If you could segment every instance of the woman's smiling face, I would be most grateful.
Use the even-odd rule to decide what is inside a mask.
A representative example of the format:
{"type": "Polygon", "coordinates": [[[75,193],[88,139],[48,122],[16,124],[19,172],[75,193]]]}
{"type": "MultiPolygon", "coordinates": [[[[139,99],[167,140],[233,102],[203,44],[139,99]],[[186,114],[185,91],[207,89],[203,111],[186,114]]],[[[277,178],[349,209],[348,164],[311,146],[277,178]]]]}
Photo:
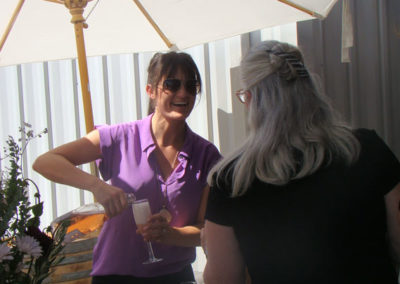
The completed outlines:
{"type": "MultiPolygon", "coordinates": [[[[188,91],[186,87],[187,79],[179,69],[176,74],[167,78],[164,75],[161,79],[156,88],[151,88],[151,98],[155,100],[155,111],[160,113],[165,119],[170,120],[185,120],[190,114],[194,106],[196,95],[188,91]],[[180,81],[180,85],[178,89],[175,91],[168,90],[167,85],[163,83],[167,79],[176,79],[180,81]]],[[[176,81],[173,83],[179,83],[176,81]]]]}

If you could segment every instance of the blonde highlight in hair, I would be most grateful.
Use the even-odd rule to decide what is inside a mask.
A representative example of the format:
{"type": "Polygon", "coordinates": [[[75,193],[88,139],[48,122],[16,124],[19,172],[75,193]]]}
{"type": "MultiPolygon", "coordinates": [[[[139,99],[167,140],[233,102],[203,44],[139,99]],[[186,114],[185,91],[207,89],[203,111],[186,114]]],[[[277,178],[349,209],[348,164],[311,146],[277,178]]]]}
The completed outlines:
{"type": "Polygon", "coordinates": [[[212,169],[208,177],[210,185],[214,181],[225,180],[228,184],[232,184],[232,196],[238,196],[244,194],[251,185],[255,178],[267,183],[277,185],[284,185],[293,180],[302,178],[311,174],[323,166],[337,160],[350,164],[357,160],[360,146],[348,125],[341,121],[325,97],[317,88],[314,80],[310,75],[304,65],[302,55],[297,48],[288,44],[275,41],[265,41],[255,47],[242,59],[240,67],[241,73],[241,80],[245,89],[251,93],[251,98],[248,115],[249,132],[248,137],[241,147],[221,161],[212,169]],[[212,179],[215,173],[216,180],[212,179]]]}

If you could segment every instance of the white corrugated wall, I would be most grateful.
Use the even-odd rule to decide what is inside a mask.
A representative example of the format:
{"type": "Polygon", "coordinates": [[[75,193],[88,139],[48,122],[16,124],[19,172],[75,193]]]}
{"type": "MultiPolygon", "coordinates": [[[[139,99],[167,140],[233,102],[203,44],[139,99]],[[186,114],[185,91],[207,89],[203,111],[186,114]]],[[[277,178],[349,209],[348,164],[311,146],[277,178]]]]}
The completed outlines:
{"type": "MultiPolygon", "coordinates": [[[[30,169],[34,159],[40,154],[52,148],[75,139],[85,134],[84,119],[76,60],[63,60],[61,61],[26,64],[0,68],[0,143],[2,150],[8,135],[19,137],[18,129],[24,121],[30,123],[36,132],[48,127],[49,133],[41,138],[33,140],[28,146],[24,160],[24,175],[35,181],[39,186],[41,198],[44,202],[44,212],[40,222],[42,227],[48,226],[53,219],[79,206],[94,201],[91,193],[66,186],[49,182],[30,169]]],[[[244,109],[233,100],[232,93],[237,87],[238,82],[230,78],[236,74],[235,67],[239,65],[242,49],[260,40],[275,39],[296,44],[296,24],[291,24],[264,30],[249,34],[194,47],[186,50],[196,61],[203,79],[203,91],[188,121],[189,126],[200,135],[213,142],[224,154],[237,145],[240,138],[244,136],[244,109]]],[[[108,124],[124,122],[139,119],[146,115],[148,99],[144,89],[146,78],[146,69],[152,53],[104,56],[88,58],[89,78],[95,124],[108,124]]],[[[194,270],[202,272],[206,259],[199,248],[198,258],[194,264],[194,270]]],[[[6,162],[2,160],[2,170],[6,166],[6,162]]],[[[85,170],[89,171],[88,166],[83,166],[85,170]]]]}

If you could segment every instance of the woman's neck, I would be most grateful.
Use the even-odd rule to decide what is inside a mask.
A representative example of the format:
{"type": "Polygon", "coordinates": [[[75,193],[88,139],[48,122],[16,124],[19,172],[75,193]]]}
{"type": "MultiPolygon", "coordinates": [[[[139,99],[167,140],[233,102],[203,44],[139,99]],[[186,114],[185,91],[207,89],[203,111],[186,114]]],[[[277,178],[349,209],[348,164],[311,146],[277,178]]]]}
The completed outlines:
{"type": "Polygon", "coordinates": [[[165,147],[172,146],[176,149],[180,149],[183,145],[185,137],[186,125],[185,121],[169,121],[160,115],[154,113],[151,123],[151,128],[153,137],[155,141],[159,147],[165,147]]]}

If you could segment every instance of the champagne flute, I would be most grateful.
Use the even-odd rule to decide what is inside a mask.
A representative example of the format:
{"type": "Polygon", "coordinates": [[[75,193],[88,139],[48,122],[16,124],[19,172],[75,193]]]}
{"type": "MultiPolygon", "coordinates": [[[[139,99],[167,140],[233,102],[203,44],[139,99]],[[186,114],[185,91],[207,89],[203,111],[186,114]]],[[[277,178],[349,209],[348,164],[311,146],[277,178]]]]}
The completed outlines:
{"type": "MultiPolygon", "coordinates": [[[[147,221],[151,214],[149,203],[147,199],[143,199],[139,200],[135,200],[132,204],[133,213],[135,221],[136,224],[138,228],[142,227],[147,221]]],[[[157,258],[154,256],[153,249],[151,243],[152,242],[146,242],[149,258],[142,264],[146,264],[155,263],[163,260],[161,258],[157,258]]]]}

